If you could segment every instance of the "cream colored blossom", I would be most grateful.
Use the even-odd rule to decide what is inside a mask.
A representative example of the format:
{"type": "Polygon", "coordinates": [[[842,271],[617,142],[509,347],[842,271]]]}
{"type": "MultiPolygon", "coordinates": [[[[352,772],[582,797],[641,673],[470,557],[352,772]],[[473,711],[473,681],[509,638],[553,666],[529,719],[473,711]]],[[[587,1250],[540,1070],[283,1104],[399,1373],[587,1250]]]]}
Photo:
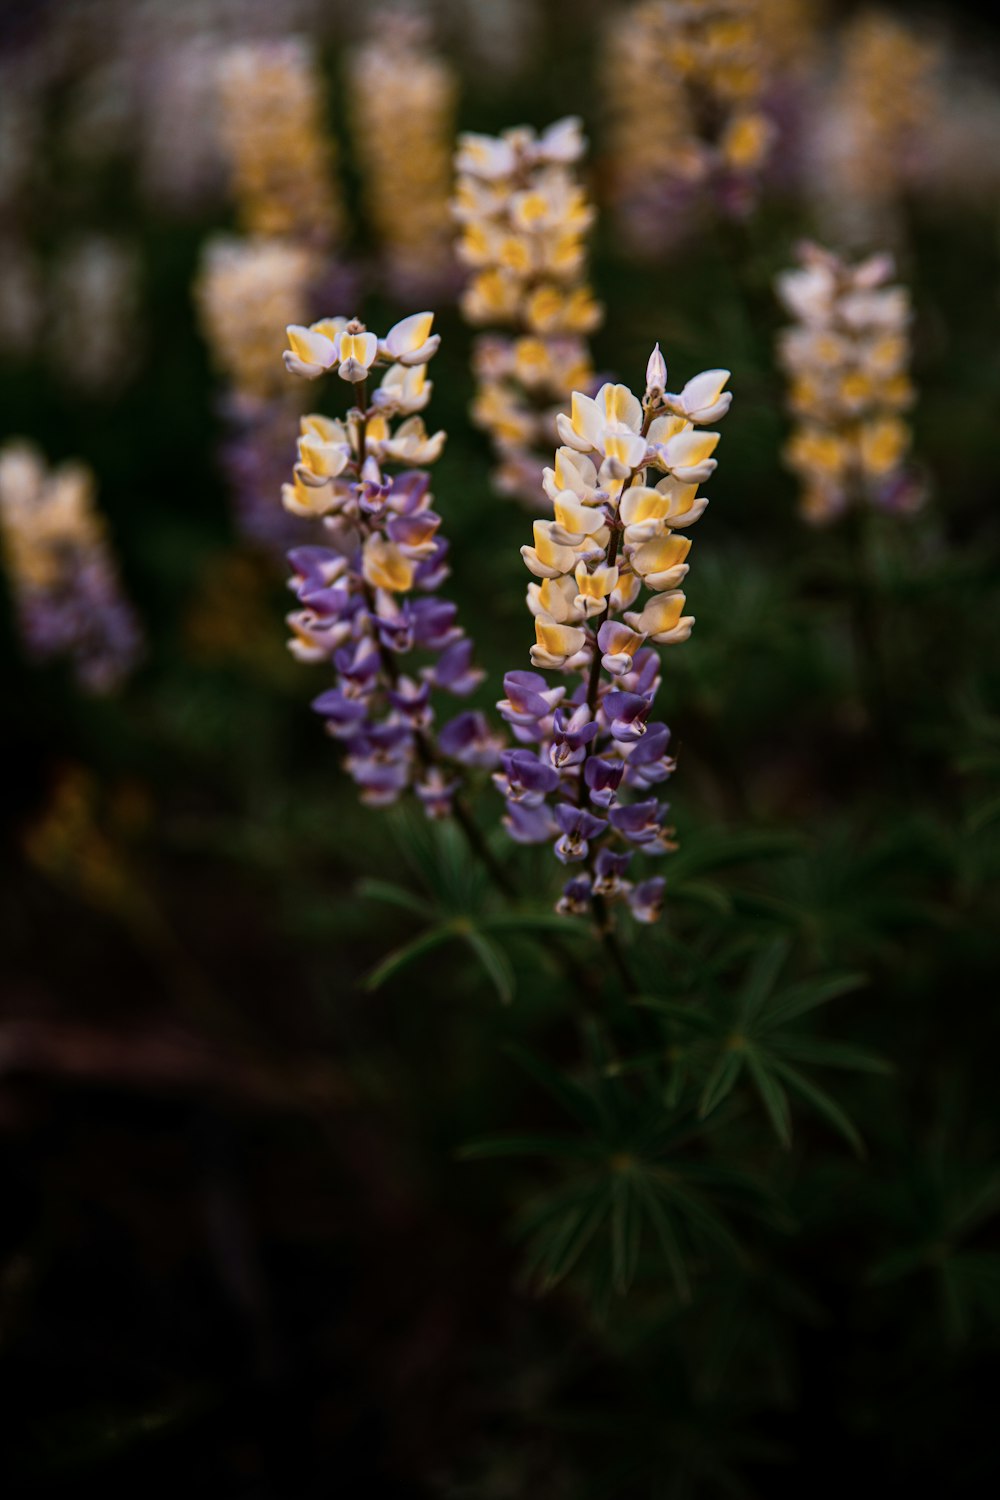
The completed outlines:
{"type": "Polygon", "coordinates": [[[505,331],[478,336],[472,357],[477,383],[472,419],[489,434],[500,462],[493,478],[500,492],[535,501],[543,463],[540,451],[554,440],[554,416],[573,390],[585,388],[593,376],[586,336],[598,325],[603,313],[586,282],[586,237],[595,215],[575,171],[586,147],[579,120],[571,116],[538,133],[527,127],[513,128],[496,137],[468,133],[460,137],[455,162],[457,177],[452,211],[459,226],[457,256],[470,273],[460,306],[471,325],[505,331]]]}
{"type": "Polygon", "coordinates": [[[865,501],[907,510],[918,502],[919,491],[903,474],[911,434],[901,414],[911,405],[914,393],[909,377],[909,299],[904,287],[886,285],[894,270],[891,257],[881,254],[851,264],[815,245],[801,246],[798,266],[778,276],[778,297],[797,321],[779,337],[778,355],[788,380],[788,403],[796,423],[785,450],[786,462],[802,483],[801,509],[814,524],[831,521],[854,503],[865,501]]]}
{"type": "Polygon", "coordinates": [[[710,189],[719,207],[741,209],[771,152],[776,131],[764,107],[765,90],[778,63],[767,43],[781,29],[765,18],[772,0],[641,0],[609,22],[602,54],[602,71],[609,143],[608,182],[621,233],[637,254],[658,254],[690,226],[691,211],[710,189]]]}
{"type": "Polygon", "coordinates": [[[118,687],[134,666],[141,650],[141,633],[134,613],[124,596],[103,518],[97,506],[94,473],[83,463],[70,461],[51,469],[32,443],[16,440],[0,448],[0,537],[24,647],[39,662],[62,656],[71,660],[79,686],[85,691],[103,693],[118,687]]]}
{"type": "Polygon", "coordinates": [[[379,250],[384,275],[398,297],[440,295],[452,277],[449,208],[451,143],[454,137],[457,84],[451,66],[431,49],[419,18],[385,13],[374,12],[373,39],[348,56],[346,81],[355,153],[360,168],[362,195],[379,250]]]}
{"type": "Polygon", "coordinates": [[[898,239],[901,197],[921,171],[922,161],[952,110],[952,101],[945,101],[938,81],[943,61],[940,45],[920,35],[906,19],[877,10],[862,12],[845,27],[840,41],[838,66],[830,88],[820,100],[814,132],[814,160],[808,180],[828,231],[857,244],[898,239]]]}
{"type": "MultiPolygon", "coordinates": [[[[419,411],[427,405],[431,390],[425,367],[439,345],[439,337],[433,331],[433,313],[425,312],[405,317],[380,338],[357,319],[329,316],[310,325],[290,325],[286,330],[289,347],[283,355],[286,372],[309,381],[334,374],[358,389],[361,408],[351,408],[345,420],[314,413],[302,416],[292,479],[282,486],[281,499],[285,510],[304,518],[351,517],[358,507],[358,485],[346,477],[349,469],[357,470],[362,444],[365,455],[359,479],[378,489],[383,463],[421,468],[438,460],[447,436],[442,430],[429,435],[419,411]]],[[[364,563],[371,586],[393,592],[411,586],[412,564],[433,553],[433,531],[424,536],[413,533],[404,545],[390,551],[374,549],[364,563]]]]}
{"type": "Polygon", "coordinates": [[[219,63],[222,139],[231,164],[233,191],[241,227],[247,234],[281,237],[328,247],[338,239],[344,214],[334,177],[335,149],[325,120],[324,85],[313,48],[302,37],[243,43],[226,50],[219,63]]]}
{"type": "MultiPolygon", "coordinates": [[[[678,587],[688,573],[691,541],[677,530],[696,522],[708,502],[696,490],[714,470],[718,433],[702,431],[695,421],[726,414],[729,404],[726,370],[707,371],[685,384],[679,397],[666,392],[667,368],[657,346],[648,364],[645,397],[641,400],[625,385],[607,382],[593,397],[574,391],[570,411],[556,418],[562,445],[544,475],[543,488],[553,504],[553,519],[535,519],[532,543],[520,549],[526,566],[540,582],[528,585],[527,604],[535,620],[536,641],[530,656],[535,667],[565,670],[588,666],[598,650],[604,670],[616,678],[632,672],[634,654],[646,640],[670,645],[687,639],[695,620],[684,613],[685,598],[678,587]],[[652,485],[649,481],[657,469],[665,476],[652,485]]],[[[872,434],[872,449],[889,447],[887,434],[872,434]]]]}

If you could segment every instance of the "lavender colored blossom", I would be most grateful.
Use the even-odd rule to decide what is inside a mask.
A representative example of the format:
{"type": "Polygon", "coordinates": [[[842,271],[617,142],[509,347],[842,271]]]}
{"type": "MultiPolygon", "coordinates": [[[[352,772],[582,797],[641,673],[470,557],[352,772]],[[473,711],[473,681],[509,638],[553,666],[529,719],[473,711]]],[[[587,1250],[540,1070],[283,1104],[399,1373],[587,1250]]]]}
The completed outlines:
{"type": "Polygon", "coordinates": [[[520,842],[554,842],[554,854],[561,863],[585,865],[565,886],[556,910],[570,914],[591,910],[606,933],[606,901],[625,897],[639,920],[651,920],[660,904],[663,883],[627,879],[633,852],[657,856],[673,849],[666,806],[654,792],[674,770],[668,726],[650,719],[661,675],[656,647],[686,642],[696,621],[684,612],[686,598],[679,588],[689,570],[690,541],[683,533],[700,518],[708,502],[696,490],[715,471],[718,433],[699,430],[725,415],[732,401],[726,369],[704,370],[676,392],[667,390],[668,368],[658,343],[649,356],[642,400],[627,387],[606,381],[593,396],[574,391],[570,410],[554,417],[560,445],[541,482],[554,519],[536,519],[520,555],[533,578],[526,592],[537,638],[529,656],[534,667],[563,674],[570,684],[553,689],[539,672],[510,671],[498,709],[524,749],[508,753],[494,782],[507,801],[507,832],[520,842]]]}
{"type": "Polygon", "coordinates": [[[287,617],[293,633],[289,648],[301,661],[330,663],[335,683],[312,702],[331,736],[344,747],[344,764],[368,806],[387,806],[411,790],[430,817],[448,816],[467,768],[494,769],[504,744],[479,712],[462,712],[435,729],[435,694],[466,698],[484,677],[473,662],[473,646],[458,623],[456,606],[436,592],[448,575],[446,541],[440,536],[441,518],[433,509],[429,477],[422,467],[440,454],[445,434],[427,437],[419,416],[431,391],[423,369],[437,347],[430,313],[402,320],[381,341],[355,321],[328,318],[309,328],[289,327],[288,370],[309,380],[334,369],[356,392],[357,402],[343,421],[313,414],[302,418],[294,481],[281,487],[285,509],[318,527],[323,544],[298,546],[289,552],[290,584],[300,607],[287,617]],[[381,385],[369,395],[368,372],[381,361],[390,366],[381,385]],[[394,433],[389,419],[404,417],[394,433]]]}
{"type": "Polygon", "coordinates": [[[278,558],[308,531],[301,520],[287,514],[275,501],[294,453],[294,447],[289,437],[289,407],[283,403],[263,400],[255,402],[228,399],[221,403],[221,418],[226,433],[220,445],[218,461],[230,496],[237,530],[246,541],[278,558]]]}
{"type": "Polygon", "coordinates": [[[102,519],[94,502],[94,477],[84,465],[69,462],[49,472],[40,454],[28,443],[14,442],[0,450],[0,523],[20,630],[27,653],[38,662],[64,658],[70,660],[80,688],[99,695],[117,690],[135,667],[142,653],[142,634],[134,610],[124,596],[102,519]]]}

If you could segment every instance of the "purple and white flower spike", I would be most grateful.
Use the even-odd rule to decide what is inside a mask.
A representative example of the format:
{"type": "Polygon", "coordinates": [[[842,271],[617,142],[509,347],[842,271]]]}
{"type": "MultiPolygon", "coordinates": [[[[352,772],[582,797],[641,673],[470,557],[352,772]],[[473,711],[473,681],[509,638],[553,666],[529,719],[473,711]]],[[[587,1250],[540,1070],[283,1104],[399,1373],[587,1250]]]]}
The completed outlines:
{"type": "Polygon", "coordinates": [[[552,842],[557,860],[582,867],[566,884],[556,910],[569,915],[591,911],[606,930],[605,903],[625,898],[638,921],[654,921],[662,906],[664,880],[656,876],[634,883],[626,877],[633,854],[660,855],[676,847],[656,790],[674,771],[668,726],[650,718],[661,676],[656,646],[686,641],[695,621],[682,613],[686,598],[677,587],[688,571],[689,540],[681,533],[698,519],[707,505],[697,486],[715,470],[718,435],[698,429],[724,415],[730,405],[726,370],[712,370],[694,378],[676,396],[668,391],[666,365],[657,345],[650,359],[642,402],[626,386],[605,384],[594,398],[574,393],[571,414],[560,414],[556,423],[562,443],[543,482],[555,519],[534,522],[532,545],[521,548],[525,564],[537,580],[528,587],[527,605],[536,622],[532,666],[578,679],[574,687],[551,687],[540,671],[510,671],[498,709],[523,748],[505,753],[494,782],[507,801],[506,830],[518,842],[552,842]],[[649,470],[664,476],[651,484],[649,470]]]}
{"type": "Polygon", "coordinates": [[[116,690],[130,674],[142,653],[142,635],[135,612],[123,593],[102,518],[96,507],[94,475],[82,463],[67,463],[49,471],[39,451],[26,442],[13,442],[0,449],[0,524],[22,639],[29,655],[39,662],[68,657],[82,691],[100,695],[116,690]]]}
{"type": "Polygon", "coordinates": [[[292,653],[302,661],[330,663],[336,682],[312,702],[332,737],[344,745],[344,763],[366,805],[382,808],[412,790],[430,818],[449,816],[466,767],[494,769],[504,745],[479,712],[461,713],[434,732],[434,694],[468,697],[484,676],[473,664],[473,646],[458,624],[456,605],[436,595],[447,575],[447,544],[439,533],[441,519],[431,508],[430,478],[422,466],[433,462],[443,449],[444,433],[428,437],[417,411],[426,406],[431,390],[425,367],[439,344],[429,312],[403,319],[380,341],[355,320],[336,318],[290,329],[286,368],[310,380],[334,371],[351,385],[357,401],[343,421],[313,414],[302,418],[294,478],[281,489],[285,510],[320,522],[325,544],[295,548],[288,556],[293,571],[289,583],[300,607],[289,615],[292,653]],[[387,366],[380,386],[369,396],[369,374],[381,365],[387,366]]]}

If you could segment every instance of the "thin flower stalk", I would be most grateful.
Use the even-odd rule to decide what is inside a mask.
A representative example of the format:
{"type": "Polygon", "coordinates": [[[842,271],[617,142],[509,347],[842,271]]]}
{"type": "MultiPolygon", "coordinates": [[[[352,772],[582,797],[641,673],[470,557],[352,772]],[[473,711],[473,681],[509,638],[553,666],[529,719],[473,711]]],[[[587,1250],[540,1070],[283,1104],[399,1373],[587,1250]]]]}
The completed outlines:
{"type": "Polygon", "coordinates": [[[690,541],[683,532],[697,521],[708,503],[697,488],[714,473],[719,433],[703,430],[729,410],[728,370],[710,370],[695,377],[676,395],[666,391],[667,370],[657,345],[648,363],[646,389],[641,402],[626,385],[604,384],[594,398],[575,392],[570,413],[557,419],[562,444],[543,480],[555,518],[535,521],[533,541],[521,554],[535,581],[528,585],[527,604],[536,624],[530,671],[509,672],[499,709],[520,747],[503,753],[495,782],[507,801],[505,827],[518,843],[553,843],[556,857],[565,865],[579,867],[565,885],[557,910],[572,915],[591,911],[606,928],[606,903],[625,898],[638,921],[653,922],[661,911],[663,877],[626,878],[635,854],[659,856],[675,848],[656,790],[674,770],[668,726],[651,718],[661,673],[657,646],[685,642],[694,624],[679,586],[687,575],[690,541]],[[549,686],[544,670],[570,678],[570,685],[549,686]]]}
{"type": "Polygon", "coordinates": [[[449,211],[451,142],[454,138],[458,83],[453,68],[430,48],[421,18],[392,15],[374,39],[357,50],[348,60],[347,85],[355,153],[360,169],[363,200],[380,251],[382,276],[389,290],[402,301],[453,295],[455,277],[451,252],[449,211]]]}
{"type": "Polygon", "coordinates": [[[800,246],[797,267],[780,275],[777,282],[778,297],[795,321],[780,337],[777,355],[789,381],[788,404],[796,425],[785,450],[786,462],[801,482],[801,514],[813,524],[830,524],[854,506],[871,506],[894,513],[914,511],[925,496],[906,461],[912,435],[904,415],[915,397],[909,373],[911,308],[907,289],[890,283],[895,268],[891,255],[879,254],[852,264],[813,243],[800,246]]]}
{"type": "Polygon", "coordinates": [[[28,442],[14,441],[0,449],[0,525],[21,636],[28,656],[39,662],[68,658],[80,689],[91,694],[107,694],[119,688],[137,664],[142,648],[141,632],[135,613],[124,595],[103,520],[95,505],[95,478],[85,464],[70,462],[50,471],[39,451],[28,442]]]}
{"type": "Polygon", "coordinates": [[[472,411],[473,421],[488,434],[499,461],[493,479],[499,493],[537,504],[545,456],[555,441],[555,418],[574,390],[590,390],[594,380],[587,337],[604,316],[587,282],[586,237],[595,216],[577,172],[586,147],[578,119],[566,118],[539,134],[524,126],[506,131],[500,136],[461,135],[456,158],[457,184],[453,210],[459,229],[457,256],[471,274],[460,305],[471,326],[498,330],[477,336],[472,355],[477,386],[472,411]]]}
{"type": "Polygon", "coordinates": [[[458,624],[456,607],[437,593],[447,574],[447,544],[439,534],[440,518],[431,507],[429,468],[444,450],[445,432],[427,433],[421,414],[432,395],[426,367],[439,345],[431,312],[405,318],[380,339],[356,319],[330,318],[306,327],[289,327],[285,365],[291,373],[309,380],[333,372],[352,387],[357,398],[343,420],[315,414],[303,416],[293,477],[281,494],[286,511],[322,520],[323,544],[296,548],[288,554],[298,608],[289,615],[290,650],[299,661],[332,665],[335,682],[312,703],[329,733],[344,749],[344,763],[366,805],[384,808],[412,790],[430,817],[466,816],[456,803],[466,768],[496,766],[501,743],[479,712],[465,711],[436,728],[433,695],[438,691],[461,699],[477,688],[484,675],[473,663],[473,646],[458,624]]]}

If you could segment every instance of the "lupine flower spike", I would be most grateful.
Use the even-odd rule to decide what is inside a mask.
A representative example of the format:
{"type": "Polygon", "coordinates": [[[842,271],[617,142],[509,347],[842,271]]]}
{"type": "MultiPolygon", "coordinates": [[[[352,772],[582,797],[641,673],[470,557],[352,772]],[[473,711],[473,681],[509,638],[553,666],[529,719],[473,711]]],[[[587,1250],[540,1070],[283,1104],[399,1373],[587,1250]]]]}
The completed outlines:
{"type": "Polygon", "coordinates": [[[673,771],[667,725],[650,719],[660,678],[657,646],[684,642],[694,626],[680,587],[687,573],[691,542],[685,534],[708,504],[697,488],[714,473],[718,433],[702,429],[725,414],[731,401],[726,370],[708,370],[689,381],[677,395],[667,392],[667,368],[657,345],[648,362],[645,394],[641,402],[626,385],[604,384],[594,398],[574,393],[571,414],[557,418],[561,445],[543,481],[555,518],[534,522],[533,544],[521,549],[533,578],[526,599],[535,621],[536,643],[530,652],[533,671],[512,671],[504,677],[505,697],[498,706],[520,747],[503,753],[495,782],[507,800],[506,830],[515,841],[530,843],[553,841],[557,859],[578,869],[564,888],[558,911],[602,915],[605,902],[624,896],[638,921],[656,920],[665,886],[662,877],[626,878],[634,855],[661,855],[674,847],[656,790],[673,771]],[[571,683],[551,686],[541,671],[560,672],[571,683]]]}
{"type": "Polygon", "coordinates": [[[234,193],[243,230],[250,235],[285,238],[326,248],[336,241],[344,215],[334,175],[335,147],[324,120],[324,86],[313,47],[301,37],[239,44],[227,50],[220,59],[219,72],[222,135],[233,172],[234,193]]]}
{"type": "Polygon", "coordinates": [[[754,188],[773,144],[774,126],[763,107],[767,79],[765,37],[760,0],[642,0],[612,20],[604,49],[604,85],[611,160],[607,176],[622,230],[637,255],[659,254],[690,227],[692,211],[709,194],[723,212],[742,213],[752,204],[754,188]]]}
{"type": "Polygon", "coordinates": [[[27,442],[13,442],[0,449],[0,524],[22,637],[28,654],[41,662],[64,656],[70,660],[82,690],[97,694],[111,692],[120,686],[135,666],[141,653],[141,634],[135,614],[124,596],[102,519],[94,503],[95,482],[91,471],[79,463],[67,463],[49,471],[40,453],[27,442]]]}
{"type": "Polygon", "coordinates": [[[457,81],[451,66],[430,48],[423,17],[375,11],[374,39],[356,51],[349,60],[346,79],[364,200],[381,248],[382,271],[391,290],[400,299],[454,295],[455,273],[450,244],[448,207],[451,185],[451,144],[454,137],[457,81]]]}
{"type": "Polygon", "coordinates": [[[309,327],[289,326],[285,365],[292,374],[311,380],[332,372],[351,387],[356,400],[344,420],[317,415],[303,416],[293,479],[283,487],[283,506],[295,516],[323,518],[324,544],[299,547],[288,553],[298,608],[288,616],[291,652],[302,662],[332,664],[335,683],[313,701],[331,736],[343,744],[346,766],[367,805],[386,806],[412,788],[431,818],[449,815],[465,766],[495,767],[501,744],[479,712],[463,712],[435,731],[432,695],[437,691],[464,698],[483,678],[472,662],[472,645],[457,623],[455,605],[436,595],[447,574],[447,543],[441,538],[426,468],[442,454],[445,432],[427,433],[421,414],[432,394],[426,366],[439,345],[431,312],[407,316],[380,339],[356,319],[327,318],[309,327]],[[370,389],[374,372],[382,375],[377,388],[370,389]]]}
{"type": "Polygon", "coordinates": [[[586,336],[599,324],[603,313],[587,284],[585,238],[594,216],[575,170],[586,149],[579,120],[568,117],[539,134],[524,126],[496,136],[462,135],[456,158],[457,185],[453,211],[460,228],[456,254],[472,274],[461,301],[463,314],[470,325],[506,330],[477,336],[472,354],[478,389],[472,410],[473,420],[488,433],[500,462],[493,478],[499,492],[536,505],[546,455],[555,440],[554,420],[573,390],[589,390],[594,379],[586,336]]]}
{"type": "Polygon", "coordinates": [[[324,121],[324,82],[315,52],[303,39],[246,43],[225,49],[217,65],[222,135],[229,162],[236,215],[244,234],[212,236],[205,244],[195,290],[200,321],[213,361],[229,385],[220,406],[225,435],[220,457],[229,485],[240,531],[249,540],[281,555],[300,531],[274,503],[275,491],[286,473],[291,450],[289,434],[303,407],[299,392],[289,390],[280,365],[282,327],[306,324],[328,295],[349,297],[350,274],[331,258],[343,226],[343,210],[334,171],[336,151],[324,121]]]}
{"type": "Polygon", "coordinates": [[[899,212],[905,190],[919,179],[936,140],[954,111],[954,101],[946,96],[940,78],[943,60],[940,46],[916,32],[905,20],[872,10],[855,17],[844,30],[837,73],[814,126],[816,159],[809,183],[823,222],[831,234],[855,244],[894,243],[900,236],[899,212]]]}
{"type": "Polygon", "coordinates": [[[799,266],[778,277],[777,294],[796,322],[780,336],[779,358],[789,379],[789,405],[797,426],[786,448],[786,461],[802,484],[801,510],[806,519],[819,525],[834,521],[853,504],[866,503],[893,512],[911,512],[923,502],[923,489],[905,464],[911,434],[903,415],[915,395],[908,373],[910,305],[906,288],[889,284],[894,270],[892,256],[875,255],[853,265],[809,242],[799,248],[799,266]]]}

